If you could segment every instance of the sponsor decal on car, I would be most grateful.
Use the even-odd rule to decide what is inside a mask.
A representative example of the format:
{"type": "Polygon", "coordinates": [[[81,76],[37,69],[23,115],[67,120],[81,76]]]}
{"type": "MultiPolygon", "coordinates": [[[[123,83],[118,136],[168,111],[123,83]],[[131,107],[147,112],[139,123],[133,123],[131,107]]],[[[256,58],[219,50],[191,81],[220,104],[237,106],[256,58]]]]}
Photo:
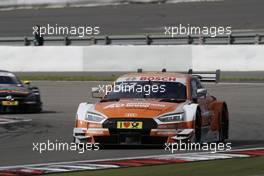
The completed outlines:
{"type": "Polygon", "coordinates": [[[176,77],[169,77],[155,76],[141,76],[139,80],[144,81],[164,81],[168,82],[172,81],[175,82],[176,81],[176,77]]]}
{"type": "Polygon", "coordinates": [[[118,121],[117,124],[117,129],[142,129],[143,127],[143,122],[131,121],[118,121]]]}
{"type": "Polygon", "coordinates": [[[116,80],[116,82],[128,82],[132,81],[130,82],[139,81],[148,81],[165,82],[179,82],[185,84],[186,82],[186,80],[181,78],[177,78],[173,76],[131,76],[129,77],[121,77],[116,80]]]}
{"type": "Polygon", "coordinates": [[[2,105],[5,106],[18,106],[19,104],[19,102],[17,101],[2,101],[2,105]]]}
{"type": "Polygon", "coordinates": [[[166,106],[163,104],[147,103],[141,102],[137,102],[135,103],[115,103],[105,106],[104,109],[116,108],[120,108],[124,107],[125,108],[151,108],[151,107],[153,108],[158,107],[163,108],[166,106]]]}

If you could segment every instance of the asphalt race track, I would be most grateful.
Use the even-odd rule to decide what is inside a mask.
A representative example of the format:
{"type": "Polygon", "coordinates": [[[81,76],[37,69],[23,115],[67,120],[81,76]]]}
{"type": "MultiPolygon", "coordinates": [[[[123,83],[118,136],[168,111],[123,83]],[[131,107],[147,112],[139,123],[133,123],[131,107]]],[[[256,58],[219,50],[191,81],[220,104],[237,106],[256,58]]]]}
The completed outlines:
{"type": "Polygon", "coordinates": [[[163,34],[165,31],[163,26],[176,26],[180,24],[196,26],[225,26],[223,27],[230,26],[234,29],[264,29],[263,17],[264,13],[263,8],[264,4],[264,0],[223,0],[225,1],[207,2],[177,3],[178,4],[137,4],[114,6],[86,7],[80,8],[71,8],[32,9],[4,11],[0,11],[0,37],[12,37],[17,36],[21,37],[26,36],[32,36],[32,27],[38,24],[42,26],[47,26],[47,24],[65,26],[99,26],[102,35],[131,34],[147,34],[152,33],[163,34]]]}
{"type": "MultiPolygon", "coordinates": [[[[44,104],[44,111],[40,114],[22,114],[0,115],[0,117],[16,117],[33,120],[19,123],[15,123],[8,125],[0,125],[0,166],[56,162],[82,160],[88,160],[112,158],[122,157],[164,154],[170,154],[162,149],[152,148],[146,149],[142,148],[136,149],[105,149],[97,151],[86,151],[83,155],[73,151],[47,151],[41,154],[36,151],[32,151],[33,147],[33,142],[48,142],[46,140],[64,142],[72,142],[72,131],[74,124],[75,114],[78,103],[85,101],[96,101],[89,98],[91,87],[98,86],[99,82],[56,82],[42,81],[31,83],[41,88],[44,104]]],[[[264,138],[263,129],[264,123],[263,119],[264,113],[263,95],[264,83],[253,83],[249,84],[243,83],[222,83],[220,84],[209,84],[206,86],[212,94],[226,101],[229,107],[230,115],[230,139],[233,148],[259,147],[264,145],[264,138]]]]}

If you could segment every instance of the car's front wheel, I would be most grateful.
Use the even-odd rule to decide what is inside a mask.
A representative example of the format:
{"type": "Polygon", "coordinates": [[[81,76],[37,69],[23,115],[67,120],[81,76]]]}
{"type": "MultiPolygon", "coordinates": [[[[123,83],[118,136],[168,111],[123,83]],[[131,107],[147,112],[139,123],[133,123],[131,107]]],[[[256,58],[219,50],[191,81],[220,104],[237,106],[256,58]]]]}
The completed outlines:
{"type": "Polygon", "coordinates": [[[200,143],[201,141],[202,135],[201,124],[202,126],[201,119],[201,114],[199,110],[198,109],[196,113],[195,124],[195,141],[196,143],[200,143]]]}
{"type": "Polygon", "coordinates": [[[228,118],[226,117],[227,115],[227,111],[225,107],[219,115],[220,119],[219,126],[219,140],[217,141],[221,142],[225,142],[225,141],[228,137],[228,127],[229,129],[228,118]]]}

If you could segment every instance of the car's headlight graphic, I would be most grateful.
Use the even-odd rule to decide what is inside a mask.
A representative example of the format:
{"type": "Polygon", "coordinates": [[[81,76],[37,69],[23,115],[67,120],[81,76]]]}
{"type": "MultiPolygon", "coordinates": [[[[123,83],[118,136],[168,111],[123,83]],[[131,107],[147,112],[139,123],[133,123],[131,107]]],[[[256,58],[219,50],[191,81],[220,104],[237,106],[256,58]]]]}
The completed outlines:
{"type": "Polygon", "coordinates": [[[184,113],[175,113],[173,114],[169,114],[159,117],[158,120],[160,120],[162,122],[170,122],[179,121],[183,121],[184,119],[184,113]]]}
{"type": "Polygon", "coordinates": [[[89,121],[98,122],[102,122],[105,118],[99,114],[98,114],[91,112],[87,112],[86,117],[85,115],[85,120],[89,121]]]}

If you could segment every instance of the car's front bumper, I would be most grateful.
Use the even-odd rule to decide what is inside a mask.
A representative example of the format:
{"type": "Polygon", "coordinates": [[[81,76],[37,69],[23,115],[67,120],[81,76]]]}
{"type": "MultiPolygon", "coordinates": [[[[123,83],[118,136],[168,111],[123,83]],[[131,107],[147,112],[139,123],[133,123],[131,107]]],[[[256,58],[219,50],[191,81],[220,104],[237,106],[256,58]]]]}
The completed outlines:
{"type": "Polygon", "coordinates": [[[162,145],[166,143],[178,142],[179,140],[186,141],[191,140],[194,135],[194,131],[192,127],[192,123],[178,123],[167,125],[156,125],[155,128],[147,128],[139,130],[132,129],[130,130],[126,129],[106,128],[105,125],[88,123],[86,122],[77,122],[77,127],[73,129],[73,134],[76,143],[84,142],[97,143],[107,145],[149,145],[147,144],[154,145],[162,145]]]}
{"type": "Polygon", "coordinates": [[[42,109],[42,103],[40,102],[36,102],[32,101],[28,102],[22,102],[20,101],[18,105],[10,106],[3,105],[0,101],[0,113],[11,113],[28,112],[40,112],[42,109]]]}

